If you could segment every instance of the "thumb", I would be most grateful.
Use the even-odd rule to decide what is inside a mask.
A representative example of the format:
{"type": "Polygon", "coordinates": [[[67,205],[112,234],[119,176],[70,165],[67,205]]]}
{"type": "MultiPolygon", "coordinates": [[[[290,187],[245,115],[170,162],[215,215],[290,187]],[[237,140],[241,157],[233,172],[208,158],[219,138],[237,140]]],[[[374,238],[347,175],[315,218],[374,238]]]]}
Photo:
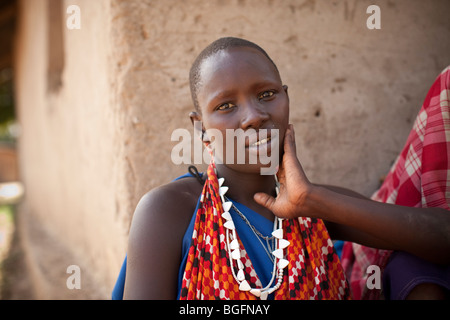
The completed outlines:
{"type": "Polygon", "coordinates": [[[255,194],[254,193],[254,198],[255,202],[262,206],[266,207],[268,209],[273,212],[273,209],[275,205],[276,200],[274,197],[267,194],[265,193],[259,192],[255,194]]]}

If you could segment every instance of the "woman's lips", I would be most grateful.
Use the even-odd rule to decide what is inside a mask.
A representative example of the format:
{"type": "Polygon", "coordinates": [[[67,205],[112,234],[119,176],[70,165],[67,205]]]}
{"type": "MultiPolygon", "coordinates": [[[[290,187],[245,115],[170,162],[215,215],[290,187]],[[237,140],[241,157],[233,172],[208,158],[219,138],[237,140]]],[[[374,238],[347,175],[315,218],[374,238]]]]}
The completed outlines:
{"type": "Polygon", "coordinates": [[[249,143],[246,147],[249,151],[254,152],[258,152],[264,150],[268,150],[270,149],[272,144],[278,136],[274,134],[269,134],[268,136],[264,135],[257,137],[253,139],[250,139],[249,143]]]}
{"type": "Polygon", "coordinates": [[[264,144],[270,141],[275,134],[277,130],[265,129],[261,129],[257,131],[253,130],[255,129],[249,129],[253,131],[249,134],[248,130],[241,135],[245,137],[245,148],[252,147],[264,144]]]}
{"type": "Polygon", "coordinates": [[[267,138],[262,139],[255,142],[249,145],[249,147],[256,147],[267,143],[271,141],[271,137],[267,137],[267,138]]]}

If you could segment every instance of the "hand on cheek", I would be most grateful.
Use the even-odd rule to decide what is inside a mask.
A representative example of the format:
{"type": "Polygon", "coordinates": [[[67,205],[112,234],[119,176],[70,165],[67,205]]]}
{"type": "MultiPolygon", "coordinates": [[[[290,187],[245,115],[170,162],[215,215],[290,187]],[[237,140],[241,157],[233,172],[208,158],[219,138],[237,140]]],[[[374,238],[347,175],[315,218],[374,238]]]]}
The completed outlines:
{"type": "Polygon", "coordinates": [[[284,143],[284,152],[281,163],[277,175],[280,185],[279,195],[275,198],[265,193],[256,193],[253,198],[257,203],[269,209],[276,215],[282,218],[293,218],[305,215],[306,211],[306,198],[310,193],[313,186],[307,178],[297,157],[295,141],[295,133],[291,124],[285,134],[284,143]]]}

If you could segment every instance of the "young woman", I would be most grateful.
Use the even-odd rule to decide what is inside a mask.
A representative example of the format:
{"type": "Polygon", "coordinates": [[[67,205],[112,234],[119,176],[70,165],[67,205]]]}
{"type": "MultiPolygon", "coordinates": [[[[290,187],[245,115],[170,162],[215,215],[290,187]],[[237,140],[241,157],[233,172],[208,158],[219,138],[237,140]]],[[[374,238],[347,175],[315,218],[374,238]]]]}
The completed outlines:
{"type": "Polygon", "coordinates": [[[124,299],[345,299],[349,297],[349,291],[340,263],[322,220],[305,218],[280,220],[268,209],[254,201],[253,196],[257,191],[276,196],[276,180],[274,175],[261,175],[261,168],[267,165],[260,163],[239,162],[236,153],[231,161],[225,154],[228,146],[236,141],[227,141],[227,129],[257,132],[245,141],[245,159],[249,159],[252,153],[258,154],[263,150],[270,155],[273,151],[282,154],[284,137],[289,127],[289,101],[287,89],[283,84],[276,66],[263,49],[251,42],[235,38],[222,38],[209,45],[199,56],[192,66],[190,75],[192,96],[196,112],[190,114],[192,121],[201,121],[206,136],[211,128],[223,134],[223,149],[217,148],[207,172],[198,177],[188,176],[152,190],[141,199],[134,214],[129,238],[124,293],[124,299]],[[264,137],[258,133],[264,130],[268,133],[264,137]]]}
{"type": "MultiPolygon", "coordinates": [[[[214,150],[207,172],[197,175],[188,175],[151,191],[140,200],[133,217],[129,240],[128,256],[113,296],[121,298],[121,284],[125,283],[123,297],[129,299],[346,299],[351,295],[343,271],[328,232],[337,238],[386,249],[407,249],[437,258],[434,253],[424,249],[424,239],[432,240],[432,236],[421,234],[416,240],[403,226],[406,218],[413,228],[420,228],[404,209],[376,203],[348,190],[313,185],[307,179],[296,156],[293,127],[289,123],[289,100],[287,86],[283,85],[278,69],[265,51],[255,44],[239,38],[221,38],[205,48],[193,64],[190,75],[192,97],[196,111],[190,114],[192,121],[201,121],[205,146],[211,148],[208,133],[211,128],[221,133],[223,146],[214,150]],[[257,132],[245,142],[245,160],[253,154],[261,156],[263,151],[269,154],[276,152],[282,155],[278,174],[279,186],[275,175],[262,175],[260,170],[267,165],[261,161],[243,163],[225,155],[233,141],[227,140],[227,130],[257,132]],[[328,219],[327,229],[321,219],[328,219]]],[[[440,246],[436,251],[448,248],[448,214],[437,209],[432,218],[420,213],[423,229],[430,230],[436,226],[436,241],[431,243],[440,246]]]]}

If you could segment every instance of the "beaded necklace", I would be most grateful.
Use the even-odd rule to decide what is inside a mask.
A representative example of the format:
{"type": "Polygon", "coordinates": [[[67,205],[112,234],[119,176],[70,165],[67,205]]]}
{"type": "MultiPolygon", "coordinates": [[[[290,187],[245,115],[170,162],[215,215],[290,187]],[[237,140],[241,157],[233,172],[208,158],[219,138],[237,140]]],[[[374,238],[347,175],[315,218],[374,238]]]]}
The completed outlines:
{"type": "MultiPolygon", "coordinates": [[[[247,252],[238,235],[230,212],[234,204],[225,197],[228,189],[223,178],[219,179],[213,161],[207,169],[207,176],[195,215],[194,227],[181,281],[180,292],[180,300],[207,299],[252,299],[267,299],[269,294],[273,293],[276,300],[283,299],[348,299],[350,294],[343,270],[323,221],[306,217],[284,220],[275,218],[272,235],[266,238],[275,242],[275,246],[267,250],[273,258],[272,278],[266,287],[262,286],[247,252]]],[[[258,234],[257,228],[249,227],[253,233],[258,234]]],[[[261,238],[261,243],[266,240],[261,238]]]]}
{"type": "MultiPolygon", "coordinates": [[[[226,242],[231,266],[236,265],[238,270],[237,274],[232,267],[232,273],[235,280],[239,285],[239,290],[243,291],[247,291],[263,300],[267,299],[268,295],[274,292],[280,287],[283,280],[283,269],[289,264],[288,260],[284,258],[284,250],[291,243],[283,238],[283,219],[275,217],[272,235],[275,242],[276,249],[271,252],[273,264],[272,278],[266,287],[262,288],[251,288],[244,275],[244,265],[241,260],[242,254],[240,249],[240,245],[237,236],[233,220],[230,214],[229,210],[233,207],[241,216],[258,238],[263,236],[253,227],[242,213],[225,197],[228,187],[224,186],[225,178],[219,178],[219,194],[221,198],[223,211],[222,216],[226,222],[224,224],[226,231],[226,242]],[[276,277],[277,279],[276,285],[272,286],[276,277]]],[[[278,193],[278,185],[277,187],[277,195],[278,193]]],[[[265,250],[265,246],[261,243],[265,250]]]]}

